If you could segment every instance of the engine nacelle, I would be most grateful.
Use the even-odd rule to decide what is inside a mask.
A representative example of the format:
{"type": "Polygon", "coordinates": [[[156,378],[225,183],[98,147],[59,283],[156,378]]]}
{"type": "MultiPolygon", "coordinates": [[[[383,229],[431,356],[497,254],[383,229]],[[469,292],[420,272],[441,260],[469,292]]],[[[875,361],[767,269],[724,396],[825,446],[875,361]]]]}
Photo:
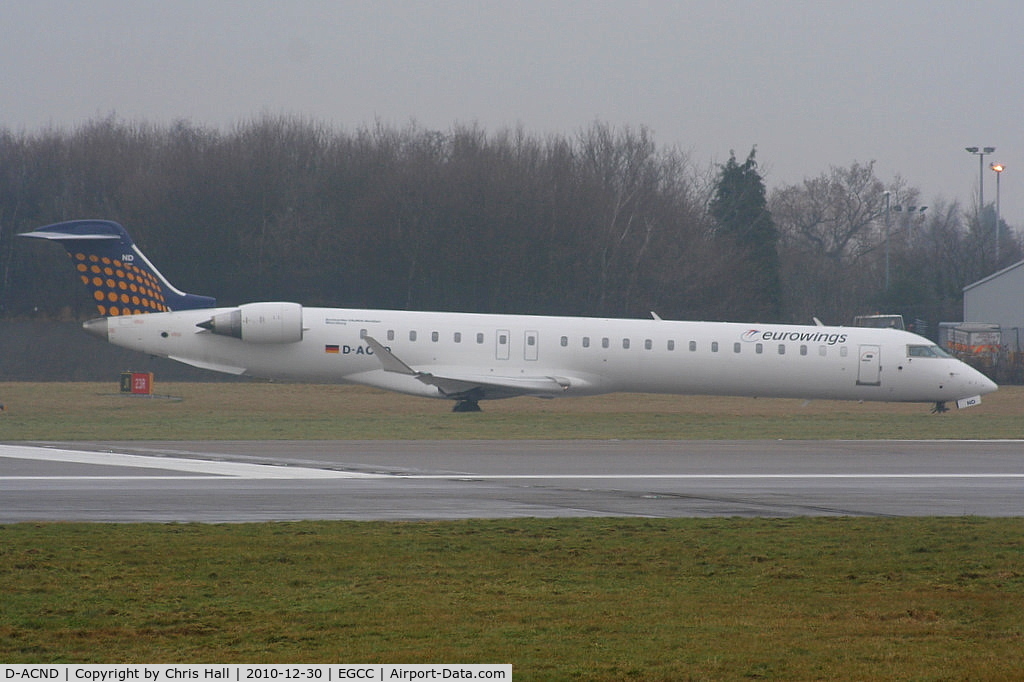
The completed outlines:
{"type": "Polygon", "coordinates": [[[210,319],[196,325],[215,334],[236,338],[246,342],[261,344],[290,343],[301,341],[303,336],[302,308],[301,304],[286,302],[260,302],[242,305],[238,308],[215,315],[210,319]]]}

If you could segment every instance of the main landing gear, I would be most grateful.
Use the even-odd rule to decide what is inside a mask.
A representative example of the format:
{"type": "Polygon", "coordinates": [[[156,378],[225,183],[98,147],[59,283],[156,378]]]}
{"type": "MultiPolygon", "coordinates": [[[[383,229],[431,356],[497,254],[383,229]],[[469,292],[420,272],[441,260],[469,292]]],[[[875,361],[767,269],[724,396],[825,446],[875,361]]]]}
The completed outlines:
{"type": "Polygon", "coordinates": [[[941,414],[949,411],[949,409],[946,405],[945,401],[937,401],[931,411],[931,413],[936,414],[941,414]]]}
{"type": "Polygon", "coordinates": [[[482,412],[478,401],[486,397],[483,388],[476,387],[472,389],[448,396],[456,401],[451,412],[482,412]]]}
{"type": "Polygon", "coordinates": [[[469,399],[463,399],[457,401],[453,407],[451,412],[480,412],[482,411],[477,400],[469,399]]]}

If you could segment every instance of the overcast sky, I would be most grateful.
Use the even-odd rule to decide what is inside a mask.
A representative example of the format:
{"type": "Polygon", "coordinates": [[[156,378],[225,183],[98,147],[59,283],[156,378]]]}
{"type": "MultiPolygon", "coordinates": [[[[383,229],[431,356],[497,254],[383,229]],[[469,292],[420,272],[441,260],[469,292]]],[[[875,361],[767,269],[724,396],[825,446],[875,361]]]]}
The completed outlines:
{"type": "Polygon", "coordinates": [[[725,162],[732,148],[742,160],[754,144],[769,188],[800,182],[837,166],[876,160],[876,174],[885,182],[900,174],[931,203],[938,197],[972,207],[977,198],[979,163],[964,146],[996,146],[996,153],[985,159],[985,199],[995,200],[995,174],[986,168],[993,159],[1008,165],[1002,180],[1002,216],[1016,228],[1024,227],[1024,3],[1019,0],[797,1],[588,2],[518,1],[412,2],[153,0],[1,0],[0,9],[0,126],[20,132],[67,126],[112,114],[126,120],[163,124],[181,119],[220,128],[264,114],[296,114],[349,130],[375,122],[446,130],[458,123],[477,123],[489,131],[520,125],[528,132],[574,134],[595,122],[651,128],[658,144],[687,150],[698,165],[725,162]]]}

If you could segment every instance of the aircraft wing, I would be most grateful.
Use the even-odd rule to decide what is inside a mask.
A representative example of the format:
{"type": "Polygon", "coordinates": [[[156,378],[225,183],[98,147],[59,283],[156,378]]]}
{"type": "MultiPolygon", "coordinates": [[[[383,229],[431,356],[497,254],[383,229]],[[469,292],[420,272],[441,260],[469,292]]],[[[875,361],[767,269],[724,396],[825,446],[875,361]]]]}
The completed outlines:
{"type": "Polygon", "coordinates": [[[374,338],[367,336],[363,339],[373,350],[385,371],[411,376],[425,384],[437,387],[443,394],[452,398],[458,398],[476,393],[485,392],[488,398],[510,397],[527,395],[554,397],[563,393],[570,387],[571,383],[567,378],[550,376],[508,376],[455,371],[447,369],[441,374],[413,369],[374,338]]]}

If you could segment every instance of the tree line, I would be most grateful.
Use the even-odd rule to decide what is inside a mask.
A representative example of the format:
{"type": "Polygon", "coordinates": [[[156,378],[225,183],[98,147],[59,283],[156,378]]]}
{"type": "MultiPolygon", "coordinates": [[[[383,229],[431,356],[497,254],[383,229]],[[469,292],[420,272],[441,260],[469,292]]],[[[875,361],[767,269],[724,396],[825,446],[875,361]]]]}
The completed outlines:
{"type": "MultiPolygon", "coordinates": [[[[183,121],[164,127],[105,117],[72,130],[0,131],[0,317],[87,318],[95,312],[57,248],[14,237],[44,224],[79,218],[104,218],[123,223],[149,257],[174,284],[188,291],[216,296],[222,306],[256,300],[294,300],[307,305],[607,316],[646,316],[653,310],[664,318],[810,322],[812,317],[847,324],[854,313],[897,312],[932,321],[959,319],[962,286],[995,271],[992,210],[966,212],[953,202],[911,212],[921,193],[898,178],[887,184],[876,177],[871,163],[833,169],[798,184],[767,191],[753,149],[743,161],[701,168],[682,150],[657,146],[649,130],[596,123],[573,135],[535,136],[519,128],[488,132],[472,124],[445,131],[376,125],[345,132],[300,117],[263,117],[223,131],[183,121]]],[[[1004,227],[1000,265],[1020,259],[1020,243],[1004,227]]]]}

